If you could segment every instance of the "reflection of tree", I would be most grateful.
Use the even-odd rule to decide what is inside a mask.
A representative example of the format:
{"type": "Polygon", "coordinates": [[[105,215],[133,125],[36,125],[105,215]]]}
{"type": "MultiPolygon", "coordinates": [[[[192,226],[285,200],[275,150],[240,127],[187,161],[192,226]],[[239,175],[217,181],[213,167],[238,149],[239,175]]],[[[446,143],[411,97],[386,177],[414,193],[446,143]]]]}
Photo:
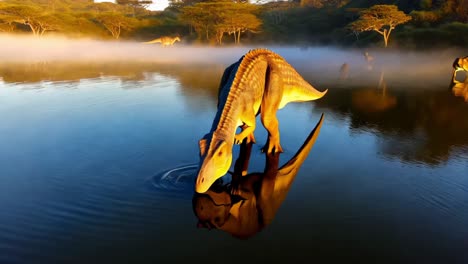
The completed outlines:
{"type": "Polygon", "coordinates": [[[148,69],[146,64],[126,62],[103,63],[83,62],[35,62],[33,63],[16,63],[0,64],[0,75],[4,82],[11,83],[19,82],[20,83],[34,83],[44,81],[78,81],[82,79],[96,78],[103,76],[115,76],[125,80],[145,80],[144,72],[148,69]]]}
{"type": "MultiPolygon", "coordinates": [[[[202,64],[200,65],[191,64],[187,65],[175,64],[159,64],[148,62],[132,62],[126,61],[104,62],[93,62],[89,61],[73,62],[54,62],[14,63],[0,64],[0,80],[7,83],[38,83],[42,81],[61,82],[78,82],[85,79],[102,78],[110,77],[118,79],[124,83],[121,87],[124,89],[137,89],[141,87],[147,87],[147,85],[142,85],[141,81],[151,84],[159,80],[152,80],[153,73],[165,76],[174,79],[179,85],[171,88],[180,89],[180,98],[192,112],[208,107],[215,107],[216,105],[219,84],[225,65],[202,64]]],[[[43,86],[37,86],[38,89],[43,86]]]]}
{"type": "Polygon", "coordinates": [[[430,164],[438,164],[448,160],[453,152],[458,148],[468,146],[468,105],[445,90],[441,91],[419,91],[395,93],[397,103],[394,107],[381,111],[364,111],[354,106],[352,101],[353,95],[365,89],[336,89],[331,91],[321,100],[315,102],[315,108],[328,108],[336,114],[350,118],[350,129],[357,131],[373,131],[380,139],[379,144],[382,154],[413,162],[424,162],[430,164]]]}
{"type": "Polygon", "coordinates": [[[209,64],[197,65],[193,64],[185,65],[158,64],[149,62],[132,62],[126,61],[104,62],[92,62],[88,61],[74,62],[68,62],[64,61],[60,62],[11,63],[5,64],[0,64],[0,76],[3,82],[10,83],[38,83],[42,81],[63,82],[79,82],[80,80],[107,77],[117,78],[129,85],[121,86],[125,88],[135,88],[144,87],[136,83],[133,86],[130,82],[148,81],[153,72],[159,74],[175,79],[180,84],[181,94],[181,99],[187,99],[186,103],[192,108],[206,107],[209,100],[214,107],[216,104],[218,87],[225,65],[215,65],[209,64]]]}
{"type": "Polygon", "coordinates": [[[82,79],[86,79],[110,76],[119,78],[124,81],[141,81],[147,78],[146,73],[159,73],[176,79],[181,85],[185,92],[192,94],[197,94],[203,92],[207,92],[216,101],[219,82],[224,69],[223,65],[184,65],[158,64],[147,62],[130,62],[126,61],[104,62],[91,62],[87,61],[77,62],[48,62],[16,63],[0,64],[0,75],[5,83],[32,83],[44,81],[78,81],[82,79]]]}
{"type": "Polygon", "coordinates": [[[352,95],[352,103],[355,108],[361,111],[373,112],[384,111],[396,105],[396,97],[387,93],[387,86],[384,77],[384,70],[381,73],[378,89],[364,89],[356,90],[352,95]]]}

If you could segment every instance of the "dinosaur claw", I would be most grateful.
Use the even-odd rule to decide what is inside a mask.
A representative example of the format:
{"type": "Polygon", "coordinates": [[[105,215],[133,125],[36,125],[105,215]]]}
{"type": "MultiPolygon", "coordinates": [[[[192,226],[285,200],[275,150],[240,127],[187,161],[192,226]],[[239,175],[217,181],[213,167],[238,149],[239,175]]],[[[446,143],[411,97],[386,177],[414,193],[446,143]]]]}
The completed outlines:
{"type": "Polygon", "coordinates": [[[261,152],[263,153],[267,152],[265,153],[271,154],[280,153],[284,152],[280,144],[269,144],[267,143],[262,149],[261,147],[261,152]]]}

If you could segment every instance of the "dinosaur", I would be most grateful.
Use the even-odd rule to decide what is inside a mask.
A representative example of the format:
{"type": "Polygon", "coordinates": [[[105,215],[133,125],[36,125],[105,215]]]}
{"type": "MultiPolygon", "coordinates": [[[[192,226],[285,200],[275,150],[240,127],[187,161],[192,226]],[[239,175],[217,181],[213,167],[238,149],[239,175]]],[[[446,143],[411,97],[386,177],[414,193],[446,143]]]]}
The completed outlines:
{"type": "Polygon", "coordinates": [[[227,173],[231,165],[232,159],[232,148],[234,144],[241,144],[244,140],[255,143],[254,131],[256,127],[255,120],[257,115],[261,114],[261,121],[268,134],[267,142],[262,149],[266,153],[283,152],[280,142],[279,124],[276,116],[276,112],[290,102],[301,102],[319,99],[327,93],[328,89],[321,92],[317,90],[300,76],[298,72],[281,56],[267,49],[252,49],[237,61],[225,69],[219,85],[217,111],[210,132],[204,135],[199,141],[200,157],[199,170],[195,184],[195,191],[201,193],[206,192],[213,183],[227,173]],[[236,134],[237,127],[241,127],[241,132],[236,134]]]}
{"type": "Polygon", "coordinates": [[[247,169],[253,142],[248,144],[243,141],[239,155],[235,163],[231,184],[220,186],[216,184],[212,185],[206,193],[194,193],[192,200],[192,208],[198,220],[197,227],[211,229],[213,228],[224,231],[239,239],[247,239],[259,232],[271,223],[282,203],[285,199],[300,168],[310,152],[318,137],[324,118],[324,113],[321,118],[302,145],[293,157],[281,167],[278,166],[280,153],[265,154],[266,158],[266,163],[264,171],[245,175],[247,169]]]}
{"type": "Polygon", "coordinates": [[[349,64],[347,63],[343,63],[340,68],[340,75],[339,79],[348,79],[349,75],[349,64]]]}
{"type": "Polygon", "coordinates": [[[142,42],[145,44],[161,43],[161,45],[166,46],[172,46],[176,41],[180,41],[180,38],[178,37],[172,37],[164,36],[147,42],[142,42]]]}
{"type": "Polygon", "coordinates": [[[468,82],[468,56],[464,57],[456,58],[454,62],[453,63],[452,79],[452,83],[456,83],[458,82],[456,79],[456,75],[458,71],[466,71],[467,73],[465,78],[465,82],[468,82]]]}

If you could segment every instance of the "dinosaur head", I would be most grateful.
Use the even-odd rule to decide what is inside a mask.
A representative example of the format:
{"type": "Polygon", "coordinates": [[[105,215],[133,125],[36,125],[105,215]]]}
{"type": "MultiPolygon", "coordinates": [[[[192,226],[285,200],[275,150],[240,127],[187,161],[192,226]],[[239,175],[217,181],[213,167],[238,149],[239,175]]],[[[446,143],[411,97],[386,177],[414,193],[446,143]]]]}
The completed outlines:
{"type": "Polygon", "coordinates": [[[206,228],[210,229],[214,228],[218,229],[222,227],[229,217],[229,211],[231,207],[231,199],[228,191],[216,192],[210,189],[205,193],[201,194],[199,193],[195,193],[192,200],[192,208],[196,217],[198,218],[197,228],[206,228]]]}
{"type": "Polygon", "coordinates": [[[453,69],[456,71],[464,71],[462,70],[468,71],[468,57],[463,57],[465,58],[456,58],[454,62],[453,63],[453,69]]]}
{"type": "Polygon", "coordinates": [[[232,159],[232,146],[222,139],[216,139],[216,135],[213,135],[210,141],[206,136],[199,141],[200,151],[200,167],[199,171],[195,185],[195,191],[199,193],[203,193],[207,191],[215,181],[225,175],[228,171],[231,165],[232,159]]]}

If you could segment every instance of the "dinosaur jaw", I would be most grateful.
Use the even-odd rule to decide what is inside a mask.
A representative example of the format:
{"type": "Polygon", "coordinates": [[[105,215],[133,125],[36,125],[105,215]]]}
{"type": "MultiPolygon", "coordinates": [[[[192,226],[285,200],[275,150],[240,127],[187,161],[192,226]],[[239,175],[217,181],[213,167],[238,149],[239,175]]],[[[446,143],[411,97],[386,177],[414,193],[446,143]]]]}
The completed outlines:
{"type": "Polygon", "coordinates": [[[198,193],[203,193],[207,192],[213,183],[217,180],[225,175],[228,171],[230,167],[231,163],[232,156],[229,154],[225,156],[216,156],[209,159],[205,159],[203,163],[197,176],[197,179],[195,185],[195,191],[198,193]]]}

